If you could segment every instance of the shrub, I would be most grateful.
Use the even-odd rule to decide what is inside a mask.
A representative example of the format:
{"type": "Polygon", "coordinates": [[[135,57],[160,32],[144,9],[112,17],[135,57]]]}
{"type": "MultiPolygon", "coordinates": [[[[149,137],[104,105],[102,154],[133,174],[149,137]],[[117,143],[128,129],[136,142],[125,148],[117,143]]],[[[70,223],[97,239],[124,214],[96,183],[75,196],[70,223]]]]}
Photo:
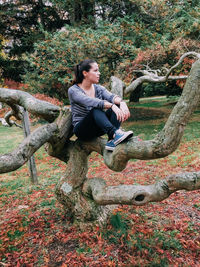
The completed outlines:
{"type": "Polygon", "coordinates": [[[39,92],[47,94],[50,96],[54,96],[59,99],[66,98],[67,94],[67,88],[71,85],[73,78],[73,68],[77,63],[86,58],[93,58],[99,63],[101,74],[101,82],[104,82],[109,79],[117,65],[124,57],[134,55],[134,47],[122,42],[121,37],[117,32],[115,26],[111,27],[105,25],[95,30],[88,28],[80,28],[78,29],[66,26],[65,30],[58,32],[53,35],[46,33],[46,38],[44,41],[40,42],[35,45],[35,53],[27,57],[32,69],[28,69],[24,78],[25,83],[29,85],[29,90],[35,92],[39,92]]]}

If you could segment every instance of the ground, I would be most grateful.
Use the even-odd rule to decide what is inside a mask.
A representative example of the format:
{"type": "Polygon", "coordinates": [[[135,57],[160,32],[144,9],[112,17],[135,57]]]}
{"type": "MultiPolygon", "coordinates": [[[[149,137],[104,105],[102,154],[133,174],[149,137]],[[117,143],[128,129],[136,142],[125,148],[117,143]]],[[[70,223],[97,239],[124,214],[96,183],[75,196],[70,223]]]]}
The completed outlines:
{"type": "MultiPolygon", "coordinates": [[[[200,194],[199,190],[190,192],[180,191],[173,194],[167,199],[158,203],[150,203],[141,207],[121,205],[113,213],[107,226],[103,229],[97,225],[92,228],[82,230],[76,225],[71,225],[62,207],[56,200],[54,192],[55,186],[65,169],[65,165],[59,161],[48,156],[42,147],[35,155],[40,185],[31,185],[27,165],[16,171],[6,174],[0,175],[1,188],[0,193],[0,266],[108,266],[199,266],[200,250],[200,194]]],[[[157,160],[145,161],[131,160],[124,171],[119,173],[111,171],[104,165],[102,157],[96,153],[92,153],[89,162],[88,178],[103,177],[110,184],[114,185],[122,183],[131,184],[151,184],[160,179],[164,179],[169,174],[186,171],[200,171],[200,161],[199,156],[200,146],[198,114],[197,110],[186,129],[184,137],[177,151],[165,158],[157,160]]],[[[123,126],[126,128],[132,128],[140,138],[149,139],[162,127],[171,107],[159,101],[159,105],[152,103],[147,105],[146,103],[134,106],[132,113],[136,118],[123,126]],[[160,108],[166,116],[162,117],[156,117],[160,108]],[[146,113],[149,119],[143,120],[146,113]],[[137,119],[143,115],[142,121],[137,119]],[[153,118],[149,117],[150,110],[153,118]]],[[[0,153],[9,152],[22,138],[21,129],[0,127],[0,139],[5,141],[0,143],[0,153]]]]}

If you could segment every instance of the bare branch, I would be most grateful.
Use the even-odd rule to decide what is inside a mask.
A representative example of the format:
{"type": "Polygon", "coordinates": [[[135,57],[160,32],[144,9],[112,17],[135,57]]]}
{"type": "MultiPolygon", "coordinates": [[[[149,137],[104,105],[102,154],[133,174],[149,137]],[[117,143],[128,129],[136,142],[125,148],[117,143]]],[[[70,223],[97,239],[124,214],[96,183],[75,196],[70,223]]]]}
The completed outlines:
{"type": "Polygon", "coordinates": [[[39,100],[35,98],[28,93],[22,91],[10,89],[2,88],[0,88],[0,101],[5,103],[9,105],[9,106],[18,105],[24,107],[26,110],[35,115],[43,118],[49,122],[50,122],[54,121],[59,114],[60,108],[48,102],[39,100]]]}
{"type": "Polygon", "coordinates": [[[177,63],[168,70],[169,69],[165,69],[167,72],[165,76],[158,76],[158,72],[161,73],[161,71],[156,70],[136,70],[133,72],[138,72],[143,74],[144,75],[134,80],[125,90],[125,94],[130,93],[130,92],[135,90],[138,86],[145,82],[149,82],[156,83],[165,82],[168,80],[174,80],[187,79],[188,77],[187,75],[177,76],[170,76],[170,73],[181,64],[184,58],[189,56],[193,56],[199,59],[200,58],[200,54],[195,52],[188,52],[184,54],[183,54],[177,63]]]}
{"type": "Polygon", "coordinates": [[[198,59],[200,59],[200,54],[193,51],[192,52],[188,52],[183,54],[175,65],[171,67],[166,75],[166,78],[168,78],[168,77],[172,71],[173,70],[179,66],[183,61],[184,58],[189,56],[193,56],[197,58],[198,59]]]}
{"type": "Polygon", "coordinates": [[[200,172],[185,172],[187,173],[182,173],[171,175],[167,177],[163,180],[161,180],[154,184],[145,186],[137,185],[125,185],[111,186],[107,186],[105,180],[98,178],[88,179],[84,184],[83,189],[83,193],[87,196],[93,198],[97,204],[102,205],[118,204],[122,204],[135,205],[140,206],[150,202],[156,202],[161,201],[169,197],[169,195],[179,190],[184,190],[191,191],[195,190],[200,189],[200,172]]]}
{"type": "Polygon", "coordinates": [[[21,128],[23,127],[15,122],[16,121],[11,120],[12,115],[13,116],[15,117],[19,120],[23,119],[22,118],[22,111],[20,107],[21,106],[15,105],[11,105],[12,110],[7,112],[4,117],[5,120],[7,124],[11,127],[13,125],[14,125],[21,128]]]}
{"type": "Polygon", "coordinates": [[[30,157],[46,142],[51,138],[51,136],[57,132],[57,125],[56,123],[52,123],[38,128],[34,131],[26,138],[23,141],[15,150],[10,153],[2,155],[0,155],[0,173],[5,173],[16,170],[17,169],[27,162],[30,157]]]}

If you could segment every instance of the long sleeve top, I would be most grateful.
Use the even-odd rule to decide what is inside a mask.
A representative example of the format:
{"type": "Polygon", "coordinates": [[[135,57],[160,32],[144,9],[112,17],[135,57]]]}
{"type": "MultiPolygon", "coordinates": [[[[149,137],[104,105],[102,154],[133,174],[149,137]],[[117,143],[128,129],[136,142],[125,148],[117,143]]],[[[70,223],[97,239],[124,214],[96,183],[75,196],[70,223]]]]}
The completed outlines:
{"type": "Polygon", "coordinates": [[[87,96],[83,89],[81,88],[76,84],[75,84],[68,89],[68,96],[70,101],[72,114],[72,122],[73,126],[74,126],[86,116],[92,108],[96,108],[103,109],[104,107],[104,100],[106,100],[111,103],[113,103],[113,98],[114,100],[115,95],[109,92],[105,87],[95,84],[94,83],[95,94],[95,98],[87,96]]]}

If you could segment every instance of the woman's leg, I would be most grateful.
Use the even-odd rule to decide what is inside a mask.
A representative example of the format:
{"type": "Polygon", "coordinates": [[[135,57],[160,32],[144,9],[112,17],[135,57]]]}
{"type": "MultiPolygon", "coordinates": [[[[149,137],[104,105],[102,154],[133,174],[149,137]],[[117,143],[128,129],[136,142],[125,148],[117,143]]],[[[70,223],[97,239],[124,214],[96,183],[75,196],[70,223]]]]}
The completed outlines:
{"type": "Polygon", "coordinates": [[[107,117],[108,117],[109,120],[112,124],[113,125],[117,128],[115,129],[119,129],[121,124],[121,123],[118,119],[117,121],[117,117],[116,115],[110,107],[106,112],[105,111],[107,117]]]}
{"type": "Polygon", "coordinates": [[[95,108],[89,112],[85,118],[76,125],[74,129],[74,134],[75,132],[76,136],[83,140],[90,140],[96,137],[100,136],[104,134],[108,134],[109,139],[112,139],[115,132],[118,128],[118,125],[116,121],[116,118],[113,117],[111,113],[109,115],[107,114],[102,110],[95,108]],[[112,120],[116,126],[112,124],[110,120],[109,121],[109,116],[111,120],[112,116],[112,120]]]}

